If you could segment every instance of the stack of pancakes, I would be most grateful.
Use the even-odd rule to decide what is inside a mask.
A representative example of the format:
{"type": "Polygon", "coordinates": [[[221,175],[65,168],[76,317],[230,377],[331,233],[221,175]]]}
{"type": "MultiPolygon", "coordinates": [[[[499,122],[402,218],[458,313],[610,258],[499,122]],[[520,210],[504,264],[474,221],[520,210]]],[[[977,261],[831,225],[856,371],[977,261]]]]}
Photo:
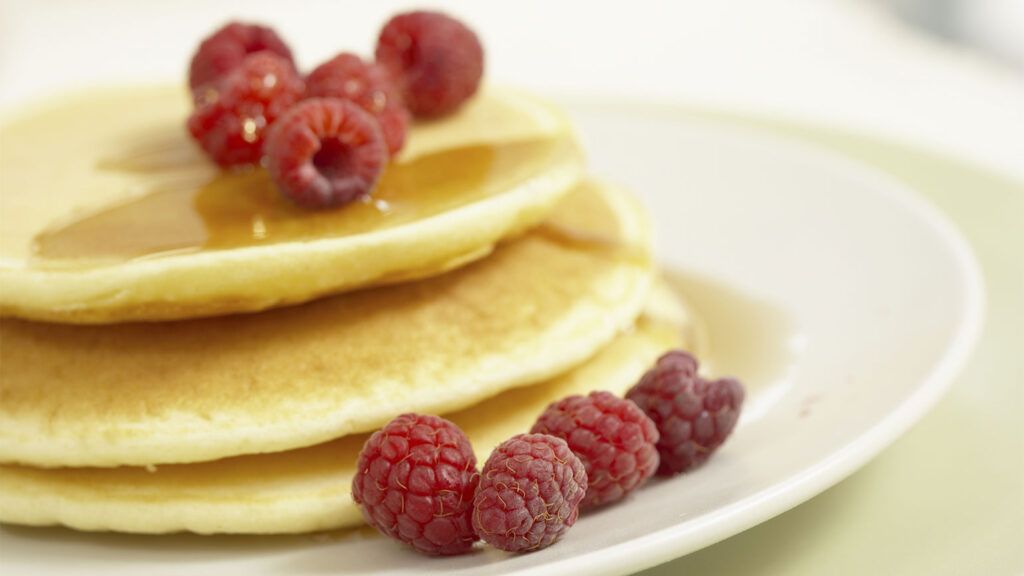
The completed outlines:
{"type": "Polygon", "coordinates": [[[466,430],[481,460],[501,441],[528,428],[549,401],[599,388],[622,394],[667,348],[696,345],[694,324],[682,302],[656,280],[646,215],[630,195],[584,176],[582,156],[566,117],[548,103],[515,91],[487,88],[454,116],[412,127],[407,147],[388,169],[372,198],[331,212],[303,212],[278,195],[262,170],[222,173],[199,155],[180,128],[189,103],[178,90],[156,87],[83,94],[38,106],[2,123],[0,138],[0,434],[0,522],[131,532],[268,533],[305,532],[355,525],[362,521],[349,493],[356,457],[367,435],[401,412],[442,414],[466,430]]]}

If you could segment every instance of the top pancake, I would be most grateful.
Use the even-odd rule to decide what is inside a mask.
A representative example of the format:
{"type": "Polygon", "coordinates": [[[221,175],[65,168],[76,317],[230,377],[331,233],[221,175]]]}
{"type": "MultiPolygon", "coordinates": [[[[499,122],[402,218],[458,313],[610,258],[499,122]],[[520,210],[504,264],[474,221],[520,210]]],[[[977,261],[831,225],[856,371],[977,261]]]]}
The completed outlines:
{"type": "Polygon", "coordinates": [[[157,87],[80,94],[36,107],[0,124],[0,314],[66,323],[101,323],[189,318],[261,310],[362,287],[436,275],[484,256],[502,239],[537,224],[581,177],[581,157],[564,116],[540,100],[511,90],[486,89],[452,117],[412,126],[406,150],[387,169],[371,200],[332,211],[303,211],[282,198],[263,170],[222,172],[200,154],[183,129],[189,103],[182,90],[157,87]]]}
{"type": "Polygon", "coordinates": [[[536,382],[578,365],[635,320],[653,277],[647,222],[639,205],[621,192],[588,183],[573,192],[541,227],[497,249],[491,257],[432,279],[346,294],[261,313],[162,323],[133,323],[104,326],[73,326],[8,319],[0,324],[0,461],[45,466],[116,466],[200,461],[241,454],[286,450],[376,428],[401,411],[447,413],[511,388],[536,382]]]}

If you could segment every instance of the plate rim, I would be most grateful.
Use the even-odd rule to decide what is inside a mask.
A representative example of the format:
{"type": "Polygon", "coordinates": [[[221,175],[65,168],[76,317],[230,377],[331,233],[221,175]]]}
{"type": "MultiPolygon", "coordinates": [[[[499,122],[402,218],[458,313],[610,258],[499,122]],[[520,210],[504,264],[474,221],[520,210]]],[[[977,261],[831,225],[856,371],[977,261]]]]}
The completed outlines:
{"type": "Polygon", "coordinates": [[[667,117],[716,125],[742,137],[752,138],[843,172],[860,181],[883,197],[903,205],[929,228],[950,255],[964,287],[962,314],[953,337],[947,344],[941,357],[911,393],[873,425],[814,464],[775,484],[731,504],[666,528],[598,550],[556,559],[541,566],[512,570],[506,574],[562,574],[568,569],[585,570],[587,574],[602,575],[626,574],[649,568],[707,547],[771,519],[817,496],[857,471],[904,434],[934,407],[948,391],[972,354],[980,337],[986,306],[982,269],[970,244],[950,218],[918,191],[879,167],[803,138],[755,124],[759,116],[739,113],[734,116],[717,109],[694,109],[680,103],[629,97],[559,94],[548,95],[565,106],[570,116],[581,105],[594,110],[613,109],[622,114],[667,117]],[[703,531],[699,537],[687,538],[688,533],[703,531]]]}
{"type": "Polygon", "coordinates": [[[625,574],[649,568],[711,545],[768,520],[816,496],[854,473],[913,426],[945,395],[971,355],[980,335],[985,307],[984,284],[980,265],[970,245],[949,217],[916,190],[874,164],[856,159],[812,140],[756,124],[759,116],[739,114],[731,117],[713,109],[695,109],[680,103],[626,97],[541,93],[564,105],[571,117],[581,105],[593,110],[608,110],[627,115],[637,114],[702,122],[743,138],[754,139],[841,171],[860,181],[881,196],[902,204],[929,229],[950,256],[964,288],[961,315],[953,336],[946,344],[941,357],[913,390],[879,420],[842,446],[830,451],[817,462],[764,489],[727,505],[656,531],[623,541],[601,549],[551,559],[543,565],[511,569],[505,574],[561,574],[568,570],[584,570],[586,574],[625,574]]]}

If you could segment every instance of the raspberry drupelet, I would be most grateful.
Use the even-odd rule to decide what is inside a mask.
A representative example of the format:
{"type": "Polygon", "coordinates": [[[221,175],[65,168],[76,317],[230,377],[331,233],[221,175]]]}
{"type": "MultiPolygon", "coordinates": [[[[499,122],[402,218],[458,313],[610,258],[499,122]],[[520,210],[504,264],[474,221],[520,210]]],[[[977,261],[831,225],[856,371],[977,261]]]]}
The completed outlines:
{"type": "Polygon", "coordinates": [[[268,135],[266,149],[268,171],[282,193],[299,205],[308,208],[325,208],[341,206],[370,194],[379,178],[388,159],[387,147],[377,121],[367,112],[351,101],[333,98],[313,98],[298,103],[273,126],[268,135]]]}
{"type": "Polygon", "coordinates": [[[380,32],[375,54],[378,63],[384,66],[395,78],[407,107],[416,117],[436,117],[453,112],[477,91],[483,74],[483,48],[476,34],[461,22],[442,13],[427,11],[415,11],[397,15],[388,21],[380,32]]]}
{"type": "Polygon", "coordinates": [[[494,450],[481,471],[481,479],[473,505],[473,526],[483,540],[494,547],[511,552],[528,552],[547,547],[561,538],[577,519],[579,505],[587,489],[587,477],[583,464],[562,439],[543,434],[520,434],[505,441],[494,450]]]}
{"type": "Polygon", "coordinates": [[[195,90],[218,80],[242,64],[245,58],[253,53],[266,52],[272,53],[285,59],[294,67],[293,57],[289,48],[273,29],[260,25],[230,22],[203,40],[191,60],[189,72],[189,84],[191,89],[195,90]]]}
{"type": "Polygon", "coordinates": [[[656,425],[660,436],[657,445],[660,455],[659,475],[672,475],[687,471],[703,463],[729,436],[737,423],[744,397],[743,387],[736,379],[727,378],[709,381],[697,375],[698,363],[692,355],[682,351],[672,351],[662,356],[657,362],[625,396],[631,400],[645,412],[656,425]]]}
{"type": "Polygon", "coordinates": [[[477,538],[472,526],[473,501],[479,478],[474,453],[466,436],[456,425],[440,417],[408,413],[398,416],[369,438],[360,453],[352,486],[352,495],[367,522],[385,535],[409,545],[419,552],[430,555],[455,555],[469,552],[477,538]]]}
{"type": "Polygon", "coordinates": [[[586,396],[576,395],[570,396],[549,405],[532,428],[530,432],[549,434],[562,438],[582,461],[587,472],[588,488],[580,507],[585,509],[621,500],[628,493],[640,486],[653,476],[659,465],[659,457],[656,445],[659,435],[655,425],[645,413],[631,401],[617,397],[609,392],[597,391],[586,396]]]}
{"type": "Polygon", "coordinates": [[[351,100],[376,117],[379,123],[390,153],[393,156],[403,147],[409,122],[409,114],[404,105],[392,78],[384,68],[373,62],[368,62],[351,53],[342,53],[316,67],[306,78],[306,97],[333,97],[351,100]]]}
{"type": "Polygon", "coordinates": [[[196,93],[196,107],[186,123],[190,133],[208,155],[222,167],[256,164],[262,159],[265,131],[272,123],[300,99],[304,89],[304,83],[288,60],[269,52],[260,52],[246,57],[239,65],[209,89],[196,93]]]}

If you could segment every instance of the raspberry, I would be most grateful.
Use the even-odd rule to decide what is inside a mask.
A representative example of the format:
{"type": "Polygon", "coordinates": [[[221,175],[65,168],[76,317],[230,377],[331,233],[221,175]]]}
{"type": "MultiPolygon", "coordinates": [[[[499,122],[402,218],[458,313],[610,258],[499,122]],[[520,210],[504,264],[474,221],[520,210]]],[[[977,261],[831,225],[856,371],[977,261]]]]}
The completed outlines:
{"type": "Polygon", "coordinates": [[[290,50],[280,37],[271,28],[258,25],[231,22],[204,39],[191,60],[189,74],[189,85],[194,90],[218,80],[240,65],[248,55],[266,51],[277,55],[288,61],[294,68],[294,61],[290,50]]]}
{"type": "Polygon", "coordinates": [[[333,98],[313,98],[299,103],[275,124],[268,134],[266,149],[270,174],[282,192],[296,203],[307,208],[322,208],[343,205],[369,194],[374,187],[387,161],[387,149],[377,121],[367,112],[351,101],[333,98]]]}
{"type": "Polygon", "coordinates": [[[493,546],[511,552],[532,551],[547,547],[559,539],[575,522],[578,516],[578,506],[587,490],[587,477],[583,464],[562,439],[547,434],[519,434],[505,441],[492,452],[481,472],[482,476],[473,505],[473,526],[482,539],[493,546]]]}
{"type": "Polygon", "coordinates": [[[264,135],[267,128],[300,98],[303,90],[303,82],[287,59],[267,52],[261,52],[245,58],[242,64],[217,83],[215,88],[198,95],[196,108],[188,120],[188,129],[210,157],[223,167],[258,163],[262,155],[264,135]]]}
{"type": "Polygon", "coordinates": [[[476,469],[476,460],[468,439],[456,425],[440,417],[407,413],[395,418],[368,439],[358,457],[357,470],[352,486],[352,495],[367,522],[385,535],[410,545],[417,551],[432,555],[454,555],[468,552],[478,538],[472,528],[472,502],[480,477],[476,469]]]}
{"type": "Polygon", "coordinates": [[[743,386],[736,380],[730,378],[709,381],[697,376],[697,362],[689,353],[674,351],[663,355],[658,361],[625,396],[642,409],[656,425],[660,436],[657,446],[660,454],[659,475],[672,475],[686,471],[703,463],[726,439],[732,431],[738,419],[744,397],[743,386]]]}
{"type": "Polygon", "coordinates": [[[649,479],[659,466],[659,456],[656,446],[659,436],[654,423],[632,401],[621,399],[608,392],[598,391],[586,396],[574,395],[550,404],[532,428],[530,432],[548,434],[564,439],[570,448],[583,462],[588,477],[588,487],[581,505],[584,509],[617,501],[649,479]]]}
{"type": "Polygon", "coordinates": [[[384,68],[375,63],[364,61],[352,53],[341,53],[313,70],[306,78],[306,97],[333,97],[351,100],[376,117],[380,124],[389,152],[393,155],[401,149],[404,143],[409,120],[409,115],[403,104],[391,77],[384,68]]]}
{"type": "Polygon", "coordinates": [[[407,107],[415,116],[424,117],[440,116],[452,112],[477,91],[483,72],[483,49],[475,33],[458,20],[437,12],[415,11],[397,15],[387,22],[379,36],[375,54],[377,61],[390,71],[398,83],[407,107]]]}

